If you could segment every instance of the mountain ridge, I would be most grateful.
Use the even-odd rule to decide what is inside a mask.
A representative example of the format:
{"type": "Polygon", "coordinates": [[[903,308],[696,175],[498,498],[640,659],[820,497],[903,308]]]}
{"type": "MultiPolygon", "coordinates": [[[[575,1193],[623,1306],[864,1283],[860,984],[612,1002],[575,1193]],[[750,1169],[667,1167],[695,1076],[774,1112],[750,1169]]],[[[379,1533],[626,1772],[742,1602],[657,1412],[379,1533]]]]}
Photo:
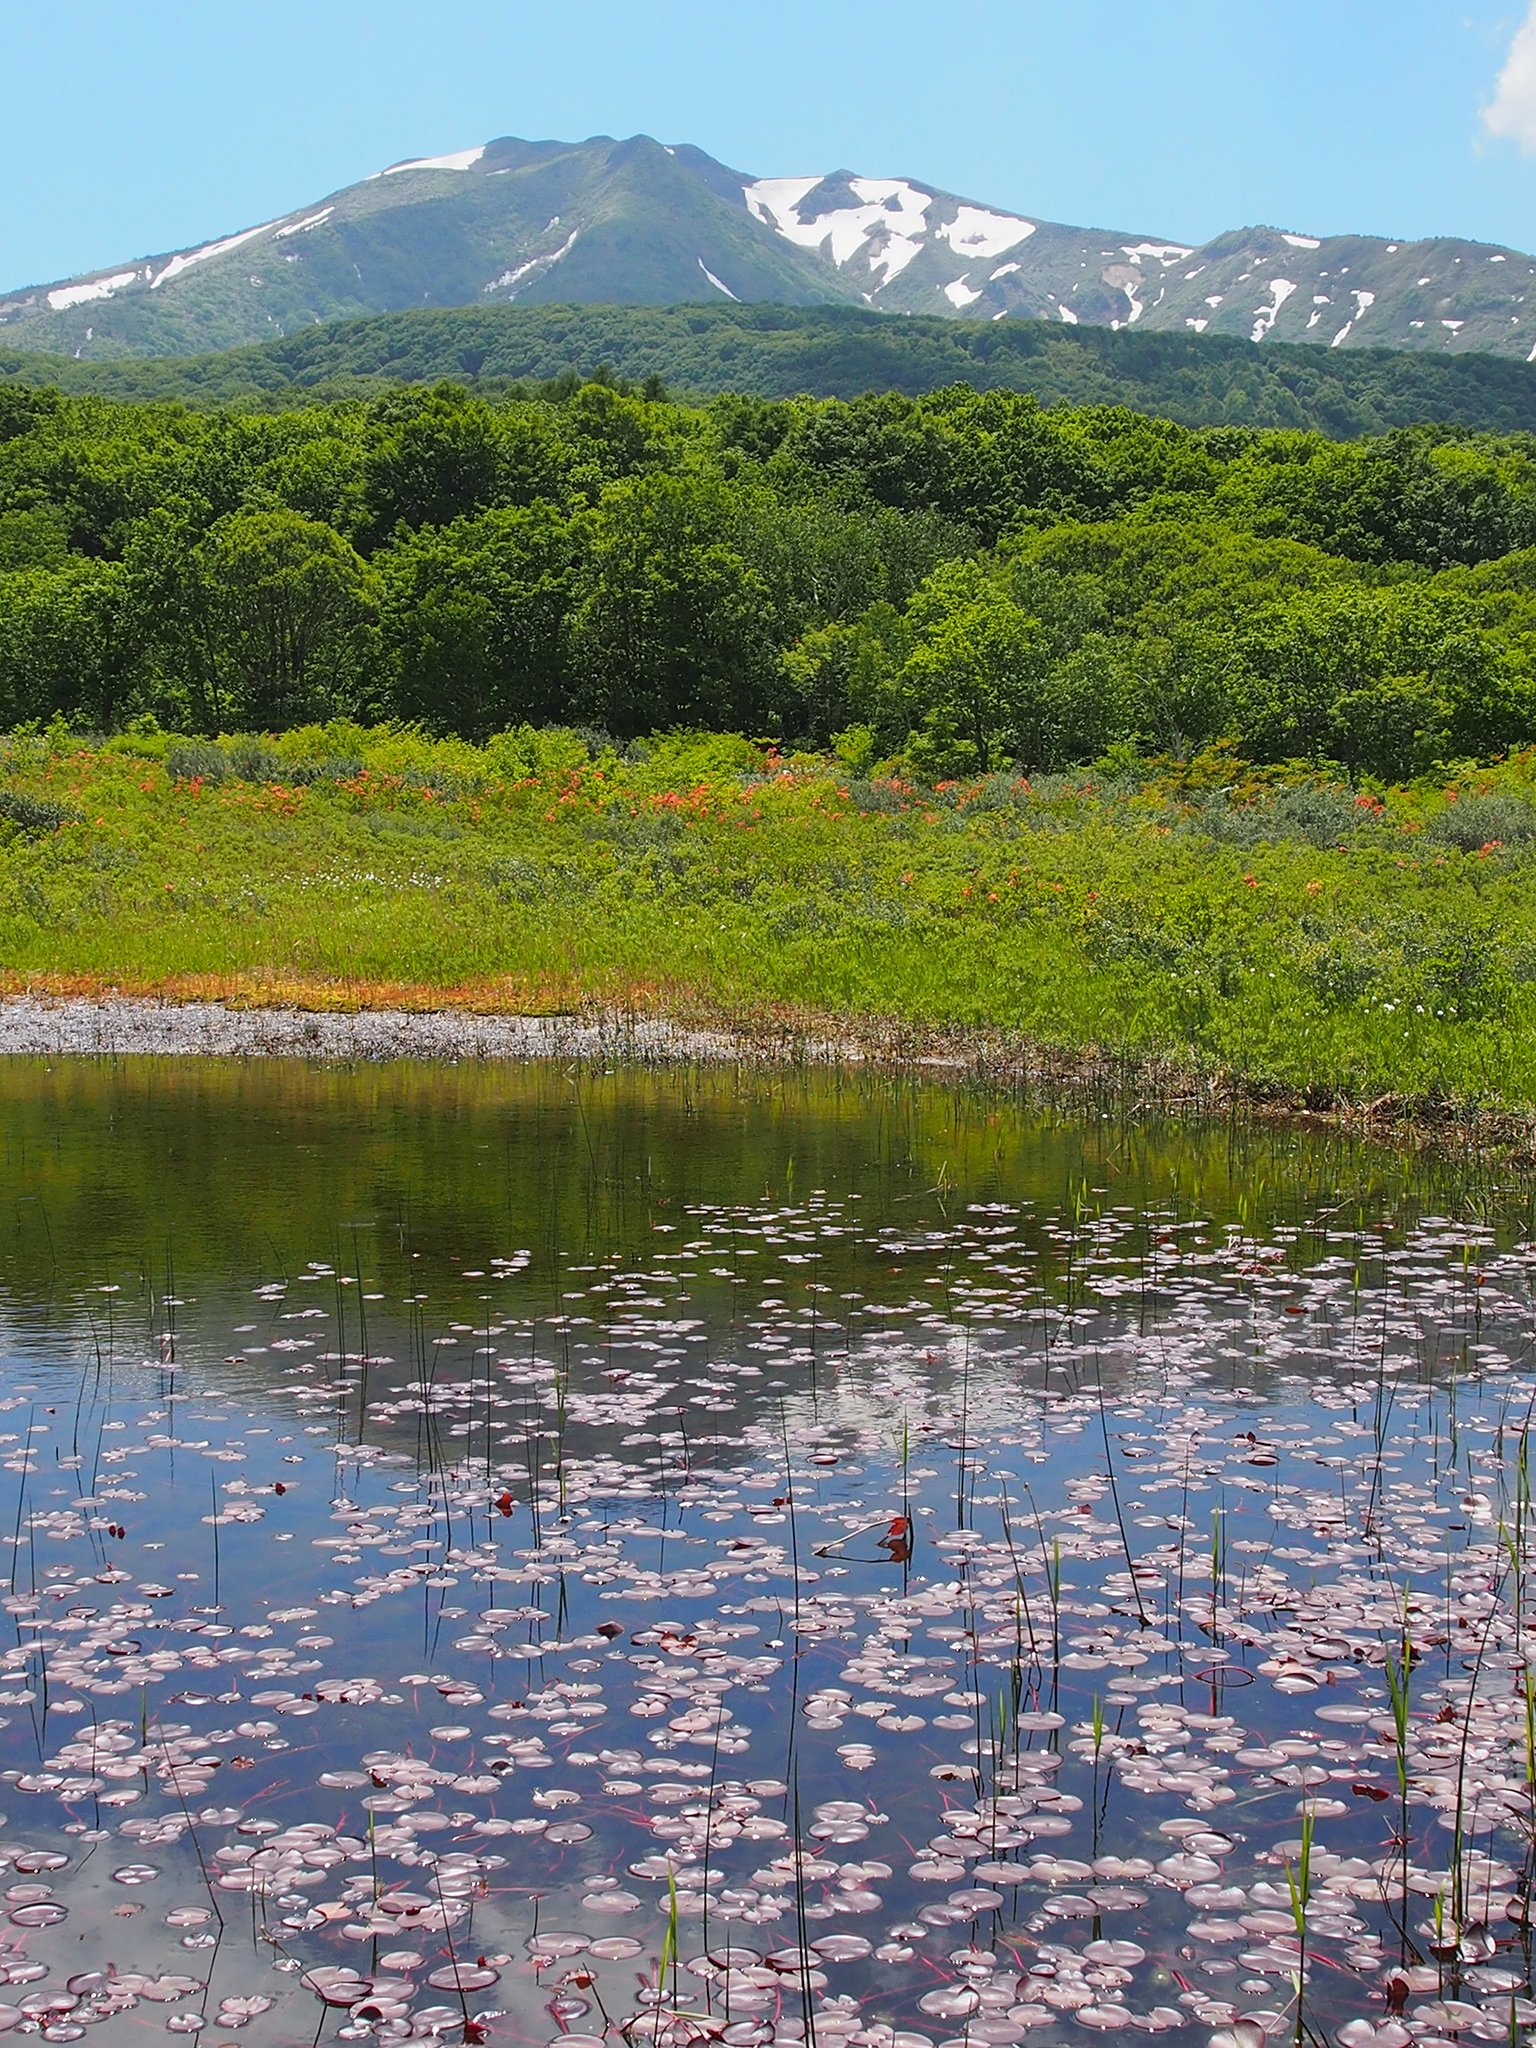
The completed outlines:
{"type": "Polygon", "coordinates": [[[856,172],[760,177],[730,168],[694,146],[638,136],[569,143],[505,137],[443,156],[405,160],[288,214],[203,243],[0,294],[0,338],[17,349],[87,360],[201,354],[288,337],[311,326],[422,307],[578,304],[754,303],[859,306],[887,313],[1055,323],[1460,356],[1475,352],[1536,361],[1536,256],[1450,236],[1405,243],[1361,235],[1320,237],[1265,226],[1228,230],[1199,248],[1139,230],[1076,227],[1003,210],[906,178],[870,178],[856,172]]]}

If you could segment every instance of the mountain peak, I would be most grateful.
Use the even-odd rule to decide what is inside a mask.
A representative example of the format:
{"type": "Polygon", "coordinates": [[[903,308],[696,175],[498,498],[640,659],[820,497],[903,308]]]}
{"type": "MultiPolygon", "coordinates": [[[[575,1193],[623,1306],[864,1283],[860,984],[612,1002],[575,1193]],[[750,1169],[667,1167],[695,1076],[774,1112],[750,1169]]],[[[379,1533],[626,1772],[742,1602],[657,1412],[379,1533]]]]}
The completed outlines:
{"type": "Polygon", "coordinates": [[[338,318],[411,307],[546,302],[661,304],[708,300],[854,304],[897,313],[1039,318],[1094,325],[1462,353],[1475,349],[1536,361],[1536,258],[1448,236],[1414,243],[1255,226],[1229,231],[1199,248],[1142,231],[1072,227],[1001,209],[904,177],[873,177],[847,168],[789,176],[736,171],[695,146],[637,136],[567,142],[506,137],[442,154],[406,158],[292,213],[205,243],[0,295],[0,322],[13,346],[89,358],[202,352],[280,336],[338,318]]]}

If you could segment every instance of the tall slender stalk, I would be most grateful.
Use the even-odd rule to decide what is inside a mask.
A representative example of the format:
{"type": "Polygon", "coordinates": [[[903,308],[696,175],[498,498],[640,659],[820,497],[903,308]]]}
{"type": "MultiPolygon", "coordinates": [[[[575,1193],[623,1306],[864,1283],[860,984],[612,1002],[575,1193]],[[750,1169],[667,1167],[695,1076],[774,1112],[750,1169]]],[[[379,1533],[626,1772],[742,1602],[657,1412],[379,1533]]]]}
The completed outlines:
{"type": "Polygon", "coordinates": [[[1386,1674],[1394,1732],[1394,1753],[1399,1796],[1399,1826],[1401,1887],[1400,1894],[1400,1937],[1405,1949],[1407,1937],[1409,1851],[1407,1751],[1411,1674],[1411,1648],[1408,1619],[1408,1589],[1405,1581],[1403,1597],[1403,1620],[1400,1655],[1395,1661],[1389,1648],[1386,1661],[1386,1674]]]}
{"type": "Polygon", "coordinates": [[[1307,1909],[1310,1899],[1311,1857],[1315,1815],[1309,1810],[1303,1814],[1299,1860],[1295,1870],[1287,1860],[1286,1872],[1292,1912],[1300,1951],[1296,1975],[1296,2014],[1294,2040],[1299,2045],[1303,2041],[1307,1951],[1307,1909]]]}
{"type": "Polygon", "coordinates": [[[1099,1372],[1097,1379],[1098,1408],[1111,1495],[1140,1626],[1146,1629],[1150,1624],[1142,1599],[1119,1495],[1107,1426],[1107,1415],[1102,1376],[1099,1372]]]}

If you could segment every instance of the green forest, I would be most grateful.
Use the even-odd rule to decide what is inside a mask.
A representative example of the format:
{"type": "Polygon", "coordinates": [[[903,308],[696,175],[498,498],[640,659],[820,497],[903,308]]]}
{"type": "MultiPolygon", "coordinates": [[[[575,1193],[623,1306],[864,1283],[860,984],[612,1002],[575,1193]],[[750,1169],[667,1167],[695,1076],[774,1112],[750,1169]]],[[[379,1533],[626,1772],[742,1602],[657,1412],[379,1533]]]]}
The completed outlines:
{"type": "Polygon", "coordinates": [[[840,401],[723,396],[699,407],[608,377],[494,401],[447,383],[274,412],[200,411],[0,384],[0,727],[62,721],[77,732],[273,733],[329,718],[400,722],[477,741],[514,726],[562,725],[623,741],[659,731],[712,730],[838,753],[850,773],[926,780],[1190,753],[1229,740],[1254,763],[1333,763],[1351,777],[1396,781],[1536,741],[1536,439],[1447,427],[1407,429],[1341,443],[1309,430],[1183,426],[1116,406],[1044,407],[1029,395],[961,386],[840,401]]]}
{"type": "Polygon", "coordinates": [[[1122,404],[1193,426],[1225,425],[1311,428],[1342,440],[1432,420],[1492,432],[1536,431],[1536,366],[1476,352],[1458,355],[1317,346],[1039,321],[900,317],[851,306],[720,305],[553,305],[422,308],[308,327],[283,339],[204,355],[75,359],[0,350],[0,380],[120,398],[261,410],[379,394],[400,383],[463,382],[483,396],[531,396],[541,386],[607,369],[638,384],[658,377],[678,396],[698,403],[731,391],[761,397],[856,397],[873,390],[920,396],[954,384],[1033,393],[1043,404],[1122,404]]]}

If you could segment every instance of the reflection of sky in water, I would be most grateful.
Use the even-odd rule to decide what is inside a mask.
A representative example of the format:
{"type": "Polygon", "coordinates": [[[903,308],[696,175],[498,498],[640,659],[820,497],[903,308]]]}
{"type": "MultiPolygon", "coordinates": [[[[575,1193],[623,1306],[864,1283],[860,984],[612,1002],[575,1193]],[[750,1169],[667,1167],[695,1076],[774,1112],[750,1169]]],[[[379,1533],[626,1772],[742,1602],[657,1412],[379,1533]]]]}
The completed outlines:
{"type": "Polygon", "coordinates": [[[1531,2021],[1523,1922],[1532,1810],[1524,1427],[1535,1390],[1526,1252],[1509,1233],[1450,1223],[1450,1198],[1336,1149],[1240,1155],[1229,1142],[1037,1122],[959,1098],[648,1076],[573,1085],[568,1076],[341,1075],[281,1069],[15,1070],[2,1082],[16,1221],[1,1262],[0,1533],[16,1561],[1,1658],[6,2023],[58,2038],[251,2026],[254,2040],[469,2038],[838,2043],[887,2048],[1180,2030],[1241,2048],[1293,2031],[1305,1925],[1305,2024],[1354,2048],[1500,2038],[1531,2021]]]}

